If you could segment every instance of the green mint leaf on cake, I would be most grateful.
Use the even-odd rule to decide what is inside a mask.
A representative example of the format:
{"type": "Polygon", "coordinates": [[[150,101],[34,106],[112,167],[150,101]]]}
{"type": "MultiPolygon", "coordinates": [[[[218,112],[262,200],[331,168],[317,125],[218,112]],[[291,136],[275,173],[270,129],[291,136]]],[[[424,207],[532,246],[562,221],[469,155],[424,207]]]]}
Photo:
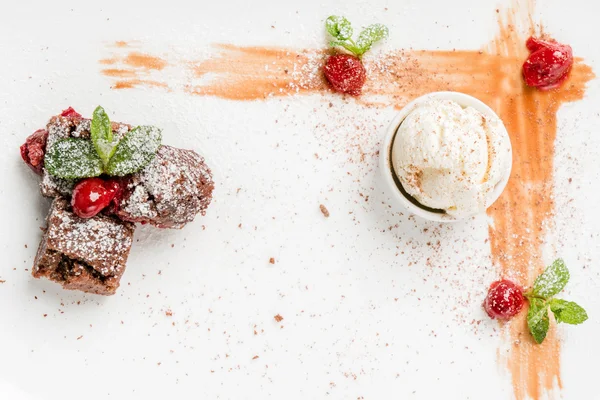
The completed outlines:
{"type": "Polygon", "coordinates": [[[109,161],[115,152],[118,141],[114,139],[110,120],[104,109],[100,105],[94,110],[91,125],[91,138],[97,153],[105,166],[108,165],[109,161]]]}
{"type": "Polygon", "coordinates": [[[537,298],[532,298],[530,301],[530,305],[527,316],[527,322],[529,330],[537,344],[541,344],[545,338],[549,329],[548,306],[544,300],[537,298]]]}
{"type": "Polygon", "coordinates": [[[535,280],[532,292],[534,296],[547,299],[561,292],[569,281],[570,275],[568,270],[563,260],[561,259],[557,259],[535,280]]]}
{"type": "Polygon", "coordinates": [[[148,165],[155,156],[161,144],[162,137],[160,129],[150,126],[139,126],[131,130],[121,139],[116,138],[112,131],[112,125],[108,116],[102,107],[98,106],[94,111],[90,129],[91,140],[76,138],[61,139],[49,148],[45,157],[45,168],[50,174],[60,178],[71,179],[94,177],[104,174],[114,176],[125,176],[139,171],[148,165]]]}
{"type": "Polygon", "coordinates": [[[560,299],[553,299],[549,302],[550,306],[550,309],[553,313],[557,322],[560,323],[575,324],[573,325],[584,323],[588,318],[586,311],[580,306],[574,302],[572,302],[560,299]]]}
{"type": "Polygon", "coordinates": [[[136,172],[147,166],[154,158],[161,144],[162,135],[160,129],[152,126],[138,126],[130,131],[117,145],[115,151],[106,168],[106,173],[113,176],[125,176],[136,172]]]}
{"type": "Polygon", "coordinates": [[[63,179],[73,179],[93,177],[101,175],[103,171],[103,165],[102,161],[98,155],[94,146],[91,141],[84,139],[70,138],[57,141],[48,151],[45,156],[44,165],[46,169],[50,174],[63,179]]]}
{"type": "Polygon", "coordinates": [[[370,50],[373,45],[377,42],[387,38],[389,34],[389,31],[387,27],[381,24],[374,24],[369,26],[361,32],[356,42],[356,44],[359,50],[359,56],[370,50]]]}
{"type": "Polygon", "coordinates": [[[339,40],[344,40],[352,38],[353,30],[351,24],[345,17],[341,16],[329,16],[326,21],[326,28],[330,35],[339,40]]]}

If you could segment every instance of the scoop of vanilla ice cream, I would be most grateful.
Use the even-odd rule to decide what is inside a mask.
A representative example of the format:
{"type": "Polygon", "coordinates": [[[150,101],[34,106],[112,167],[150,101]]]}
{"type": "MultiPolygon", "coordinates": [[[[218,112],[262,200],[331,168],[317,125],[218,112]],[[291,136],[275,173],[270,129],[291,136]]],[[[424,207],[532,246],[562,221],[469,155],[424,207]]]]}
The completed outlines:
{"type": "Polygon", "coordinates": [[[507,172],[512,161],[510,142],[501,120],[497,117],[485,116],[472,107],[464,108],[456,102],[447,100],[431,100],[416,107],[403,121],[397,130],[392,150],[392,161],[395,172],[407,193],[423,205],[431,208],[444,210],[450,215],[456,218],[463,218],[485,210],[495,200],[491,198],[493,190],[507,172]]]}

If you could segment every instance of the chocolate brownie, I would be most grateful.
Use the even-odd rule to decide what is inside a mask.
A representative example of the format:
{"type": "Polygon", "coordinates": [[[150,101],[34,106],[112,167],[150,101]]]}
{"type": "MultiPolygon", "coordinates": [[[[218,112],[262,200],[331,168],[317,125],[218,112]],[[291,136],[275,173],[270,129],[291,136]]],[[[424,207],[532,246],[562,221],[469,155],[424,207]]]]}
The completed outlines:
{"type": "MultiPolygon", "coordinates": [[[[126,184],[119,210],[109,209],[121,219],[132,222],[149,223],[161,228],[180,228],[192,221],[198,213],[204,214],[211,200],[214,187],[210,170],[202,157],[193,151],[174,148],[169,146],[161,146],[154,160],[145,169],[134,175],[120,180],[126,184]]],[[[76,114],[67,116],[58,115],[51,118],[45,130],[48,132],[47,147],[51,147],[57,140],[70,137],[81,138],[89,138],[91,121],[76,114]]],[[[62,179],[52,176],[44,168],[42,172],[41,191],[45,197],[71,197],[76,180],[62,179]]],[[[117,137],[124,137],[132,127],[128,124],[112,122],[113,134],[117,137]]]]}
{"type": "Polygon", "coordinates": [[[66,289],[76,290],[103,295],[113,295],[119,286],[120,279],[125,269],[126,263],[133,240],[134,225],[109,216],[101,215],[88,219],[79,218],[70,209],[69,202],[59,197],[53,201],[47,220],[47,228],[40,244],[33,268],[32,275],[36,278],[44,277],[60,284],[66,289]]]}
{"type": "MultiPolygon", "coordinates": [[[[58,115],[51,118],[47,125],[46,130],[48,134],[46,146],[49,148],[58,140],[66,138],[83,138],[90,139],[91,120],[77,115],[66,116],[58,115]]],[[[56,197],[60,196],[67,197],[71,196],[72,191],[76,181],[58,178],[51,175],[44,168],[42,172],[42,181],[40,185],[42,194],[47,197],[56,197]]],[[[113,135],[118,138],[122,138],[132,127],[127,124],[112,122],[113,135]]]]}
{"type": "Polygon", "coordinates": [[[122,219],[133,222],[149,223],[161,228],[181,228],[186,224],[192,221],[198,213],[205,214],[205,210],[211,202],[214,185],[211,173],[202,156],[191,150],[185,150],[163,145],[152,162],[143,170],[133,175],[128,183],[117,214],[122,219]]]}

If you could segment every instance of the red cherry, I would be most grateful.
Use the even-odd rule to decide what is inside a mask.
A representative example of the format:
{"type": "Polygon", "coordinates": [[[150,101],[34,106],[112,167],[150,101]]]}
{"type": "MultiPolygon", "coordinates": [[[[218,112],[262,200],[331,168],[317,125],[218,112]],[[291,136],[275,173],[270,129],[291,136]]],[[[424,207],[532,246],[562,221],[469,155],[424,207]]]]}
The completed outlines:
{"type": "Polygon", "coordinates": [[[99,178],[90,178],[80,181],[74,188],[71,202],[75,214],[82,218],[90,218],[96,215],[108,206],[115,197],[117,193],[117,189],[114,183],[105,181],[99,178]]]}
{"type": "Polygon", "coordinates": [[[124,192],[123,188],[127,186],[127,184],[125,180],[110,179],[105,182],[105,186],[110,192],[114,194],[114,195],[110,203],[105,212],[112,214],[116,213],[119,209],[120,204],[123,197],[124,192]]]}
{"type": "Polygon", "coordinates": [[[63,113],[59,114],[64,117],[81,117],[81,115],[75,111],[72,107],[70,107],[66,109],[61,112],[63,113]]]}
{"type": "Polygon", "coordinates": [[[547,90],[558,87],[566,80],[573,65],[573,56],[571,46],[561,44],[554,41],[547,41],[532,37],[526,41],[526,46],[531,53],[523,65],[523,75],[525,82],[528,86],[536,87],[541,90],[547,90]]]}
{"type": "Polygon", "coordinates": [[[25,143],[20,148],[21,156],[25,163],[31,167],[36,173],[40,174],[44,165],[44,161],[48,132],[44,129],[40,129],[27,138],[25,143]]]}
{"type": "Polygon", "coordinates": [[[526,47],[530,53],[534,52],[543,47],[545,43],[548,43],[546,41],[539,39],[535,37],[532,36],[527,39],[526,43],[526,47]]]}
{"type": "Polygon", "coordinates": [[[489,289],[488,294],[484,302],[484,308],[489,316],[493,319],[495,318],[502,319],[510,319],[520,312],[524,303],[524,296],[521,288],[512,282],[507,280],[503,280],[492,283],[489,289]]]}
{"type": "Polygon", "coordinates": [[[329,57],[323,69],[325,76],[334,90],[339,92],[357,96],[361,94],[361,90],[366,80],[366,71],[360,59],[354,56],[343,54],[337,54],[329,57]]]}

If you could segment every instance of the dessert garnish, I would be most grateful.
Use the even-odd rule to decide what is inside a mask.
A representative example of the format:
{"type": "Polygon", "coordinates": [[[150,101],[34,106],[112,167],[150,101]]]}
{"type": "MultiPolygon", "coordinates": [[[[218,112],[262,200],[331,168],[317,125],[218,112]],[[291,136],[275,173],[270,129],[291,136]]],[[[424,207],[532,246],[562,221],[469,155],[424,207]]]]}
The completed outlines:
{"type": "Polygon", "coordinates": [[[559,86],[566,80],[573,65],[573,55],[571,46],[567,45],[561,44],[553,40],[544,40],[530,36],[525,45],[531,54],[523,64],[523,75],[525,82],[528,86],[535,87],[541,90],[547,90],[555,88],[559,86]]]}
{"type": "Polygon", "coordinates": [[[32,168],[36,173],[41,174],[44,163],[44,159],[46,148],[48,133],[45,129],[40,129],[27,138],[25,143],[20,147],[21,156],[24,162],[32,168]]]}
{"type": "Polygon", "coordinates": [[[353,30],[351,24],[345,17],[339,16],[330,16],[326,21],[326,28],[329,34],[335,39],[329,43],[334,48],[342,48],[351,54],[336,54],[329,57],[324,68],[324,73],[328,81],[334,90],[339,92],[357,96],[361,94],[361,90],[366,80],[366,71],[361,59],[362,57],[375,43],[388,37],[389,32],[386,26],[379,24],[373,24],[364,29],[359,35],[356,41],[352,40],[353,30]]]}
{"type": "Polygon", "coordinates": [[[139,126],[131,130],[122,139],[113,135],[111,123],[108,116],[102,107],[98,106],[94,111],[90,130],[91,140],[79,138],[68,138],[60,139],[48,149],[45,158],[45,167],[50,174],[59,178],[70,179],[96,177],[104,174],[112,176],[123,176],[135,173],[149,164],[155,156],[161,144],[161,130],[152,126],[139,126]]]}
{"type": "Polygon", "coordinates": [[[536,279],[533,286],[528,292],[524,293],[530,304],[527,319],[529,329],[534,338],[537,343],[542,343],[546,335],[549,328],[548,308],[553,313],[557,323],[580,324],[588,319],[586,311],[580,306],[574,302],[554,298],[554,296],[562,291],[570,279],[570,274],[563,260],[558,258],[540,275],[536,279]]]}
{"type": "Polygon", "coordinates": [[[82,116],[71,107],[68,107],[68,108],[62,111],[60,115],[64,117],[77,117],[81,118],[82,116]]]}
{"type": "Polygon", "coordinates": [[[484,308],[488,315],[493,319],[510,319],[520,312],[524,303],[524,296],[521,288],[511,281],[505,279],[491,283],[488,294],[484,302],[484,308]]]}
{"type": "Polygon", "coordinates": [[[419,104],[407,115],[398,128],[393,142],[391,158],[393,170],[404,190],[421,206],[444,213],[457,219],[465,218],[484,211],[493,201],[496,186],[504,179],[511,166],[511,148],[510,141],[501,120],[494,115],[484,115],[473,107],[463,107],[455,101],[438,99],[431,99],[419,104]]]}
{"type": "Polygon", "coordinates": [[[96,178],[88,178],[81,181],[74,187],[72,197],[71,203],[74,213],[83,218],[90,218],[96,215],[109,206],[121,190],[119,183],[113,180],[107,180],[96,178]]]}
{"type": "Polygon", "coordinates": [[[484,308],[491,318],[510,319],[519,313],[523,306],[525,297],[529,303],[529,309],[527,315],[528,328],[536,343],[541,344],[546,337],[549,327],[549,310],[553,313],[557,323],[580,324],[588,319],[586,311],[580,306],[574,302],[554,298],[555,295],[561,292],[569,281],[570,274],[563,260],[558,258],[537,277],[531,289],[524,293],[520,287],[508,280],[503,280],[492,283],[484,303],[484,308]]]}
{"type": "Polygon", "coordinates": [[[94,112],[93,119],[85,119],[71,107],[51,118],[45,129],[35,131],[21,148],[22,158],[33,170],[42,176],[41,191],[44,196],[54,198],[47,220],[47,225],[35,259],[31,274],[36,278],[46,278],[61,284],[63,288],[104,295],[113,295],[119,286],[133,241],[135,223],[150,224],[160,228],[182,228],[199,214],[204,214],[211,201],[214,185],[211,172],[202,157],[194,151],[160,145],[161,134],[158,128],[144,126],[133,128],[127,124],[110,121],[104,110],[99,106],[94,112]]]}

